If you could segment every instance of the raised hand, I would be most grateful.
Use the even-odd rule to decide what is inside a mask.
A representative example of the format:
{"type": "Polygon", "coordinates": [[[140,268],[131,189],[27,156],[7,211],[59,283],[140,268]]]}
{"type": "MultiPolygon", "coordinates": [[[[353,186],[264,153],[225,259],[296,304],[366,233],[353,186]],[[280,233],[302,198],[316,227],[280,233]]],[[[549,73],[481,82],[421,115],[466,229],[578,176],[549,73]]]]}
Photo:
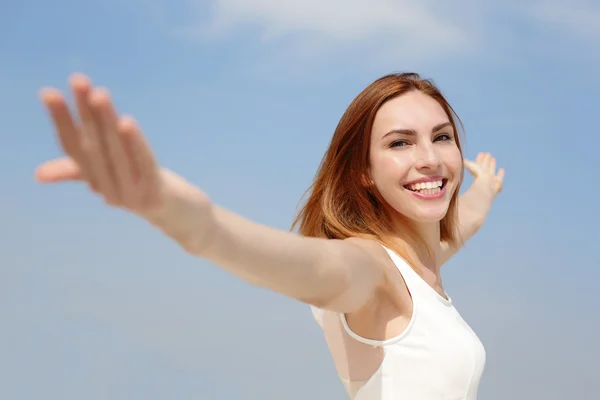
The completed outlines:
{"type": "Polygon", "coordinates": [[[48,111],[55,126],[60,143],[68,158],[47,162],[39,167],[36,174],[40,182],[58,182],[68,179],[77,179],[85,181],[93,191],[102,196],[108,204],[138,211],[160,206],[162,187],[161,171],[148,145],[135,120],[131,117],[118,115],[113,105],[107,90],[100,88],[93,88],[89,79],[81,74],[71,77],[70,85],[73,92],[79,117],[79,122],[74,118],[62,94],[56,89],[49,88],[41,90],[41,100],[48,111]]]}
{"type": "Polygon", "coordinates": [[[496,171],[496,159],[489,153],[479,153],[474,162],[469,160],[464,159],[464,166],[474,178],[472,188],[476,189],[481,197],[481,201],[492,201],[502,189],[505,170],[501,168],[496,171]]]}
{"type": "Polygon", "coordinates": [[[474,161],[464,159],[464,166],[474,178],[473,184],[459,199],[459,222],[463,226],[465,231],[464,236],[467,237],[472,232],[476,231],[483,222],[488,214],[495,199],[502,189],[505,172],[503,167],[496,171],[496,159],[489,153],[479,153],[474,161]]]}
{"type": "Polygon", "coordinates": [[[75,98],[76,112],[70,110],[62,94],[57,89],[47,88],[42,90],[40,96],[43,104],[49,113],[61,145],[67,157],[46,162],[37,168],[36,177],[41,183],[56,183],[72,180],[82,181],[110,205],[125,209],[140,215],[185,246],[193,229],[196,237],[203,236],[197,233],[203,231],[210,204],[204,193],[173,173],[159,166],[137,123],[132,117],[118,115],[107,90],[93,87],[91,82],[85,75],[75,75],[70,80],[70,86],[75,98]]]}
{"type": "Polygon", "coordinates": [[[473,184],[464,194],[459,197],[458,204],[458,212],[459,246],[450,246],[446,243],[442,243],[442,253],[439,260],[441,266],[456,253],[462,244],[469,240],[482,226],[490,210],[495,198],[502,189],[505,172],[502,167],[496,172],[496,159],[489,153],[479,153],[474,161],[464,159],[464,166],[474,178],[473,184]]]}

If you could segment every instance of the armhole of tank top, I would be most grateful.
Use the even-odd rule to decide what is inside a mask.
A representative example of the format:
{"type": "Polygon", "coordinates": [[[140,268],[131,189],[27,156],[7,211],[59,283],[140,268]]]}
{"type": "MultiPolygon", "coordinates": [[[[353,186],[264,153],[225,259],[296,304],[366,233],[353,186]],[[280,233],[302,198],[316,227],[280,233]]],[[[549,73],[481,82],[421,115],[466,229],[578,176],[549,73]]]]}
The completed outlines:
{"type": "Polygon", "coordinates": [[[348,325],[346,317],[344,313],[339,313],[341,323],[346,333],[358,342],[375,347],[381,347],[396,343],[404,338],[411,330],[415,320],[417,312],[418,301],[415,297],[414,292],[414,286],[408,282],[412,282],[411,276],[407,279],[404,266],[411,268],[405,263],[399,266],[399,263],[405,262],[391,250],[382,245],[382,246],[388,255],[402,277],[411,299],[412,307],[412,316],[407,326],[402,333],[392,338],[384,340],[376,340],[363,337],[355,333],[348,325]]]}

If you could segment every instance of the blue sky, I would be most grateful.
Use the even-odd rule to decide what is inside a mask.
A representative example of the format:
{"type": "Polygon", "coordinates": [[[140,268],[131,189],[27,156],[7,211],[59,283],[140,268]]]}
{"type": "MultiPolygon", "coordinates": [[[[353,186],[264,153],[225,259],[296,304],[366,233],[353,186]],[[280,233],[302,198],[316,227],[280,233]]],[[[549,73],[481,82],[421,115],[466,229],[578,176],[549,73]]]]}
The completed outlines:
{"type": "Polygon", "coordinates": [[[594,183],[600,171],[596,146],[599,87],[597,47],[600,43],[600,7],[587,0],[481,2],[457,0],[450,6],[421,2],[314,0],[299,2],[264,0],[170,1],[2,1],[0,16],[0,144],[3,175],[0,196],[0,397],[4,399],[268,399],[345,398],[320,332],[306,306],[244,283],[206,263],[182,253],[177,246],[133,216],[108,208],[78,184],[42,188],[32,180],[36,164],[60,154],[47,118],[35,96],[45,84],[64,88],[68,74],[81,70],[112,91],[120,111],[137,116],[162,163],[202,187],[215,201],[247,217],[287,230],[302,194],[310,182],[340,116],[353,97],[372,80],[391,71],[417,71],[437,82],[466,124],[465,153],[472,158],[479,151],[491,151],[506,170],[505,187],[484,227],[444,269],[444,283],[458,308],[486,344],[488,361],[480,391],[482,400],[587,398],[600,390],[598,366],[600,325],[597,290],[600,260],[597,239],[599,191],[594,183]]]}

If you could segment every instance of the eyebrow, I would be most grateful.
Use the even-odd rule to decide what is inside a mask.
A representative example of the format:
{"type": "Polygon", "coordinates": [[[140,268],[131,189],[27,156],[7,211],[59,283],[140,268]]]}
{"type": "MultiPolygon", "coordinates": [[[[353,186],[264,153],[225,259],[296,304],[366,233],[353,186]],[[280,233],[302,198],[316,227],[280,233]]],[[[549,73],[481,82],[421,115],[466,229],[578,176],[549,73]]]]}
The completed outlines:
{"type": "MultiPolygon", "coordinates": [[[[416,131],[412,129],[393,129],[386,133],[382,138],[385,138],[390,135],[395,134],[402,134],[407,135],[414,136],[418,135],[416,131]]],[[[453,125],[449,122],[445,122],[436,125],[433,127],[431,132],[434,133],[448,126],[449,126],[453,125]]]]}

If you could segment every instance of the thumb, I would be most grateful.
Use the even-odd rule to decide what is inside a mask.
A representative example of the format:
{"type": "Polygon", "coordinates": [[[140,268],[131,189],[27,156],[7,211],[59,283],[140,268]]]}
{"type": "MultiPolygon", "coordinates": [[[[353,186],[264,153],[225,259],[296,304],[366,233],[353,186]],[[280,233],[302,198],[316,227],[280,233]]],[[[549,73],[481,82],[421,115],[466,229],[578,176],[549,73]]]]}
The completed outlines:
{"type": "Polygon", "coordinates": [[[45,162],[36,169],[35,176],[38,181],[42,183],[54,183],[69,180],[82,180],[80,168],[72,158],[66,158],[66,157],[45,162]]]}
{"type": "Polygon", "coordinates": [[[465,169],[474,177],[478,176],[480,172],[479,165],[474,162],[467,159],[463,159],[465,169]]]}

